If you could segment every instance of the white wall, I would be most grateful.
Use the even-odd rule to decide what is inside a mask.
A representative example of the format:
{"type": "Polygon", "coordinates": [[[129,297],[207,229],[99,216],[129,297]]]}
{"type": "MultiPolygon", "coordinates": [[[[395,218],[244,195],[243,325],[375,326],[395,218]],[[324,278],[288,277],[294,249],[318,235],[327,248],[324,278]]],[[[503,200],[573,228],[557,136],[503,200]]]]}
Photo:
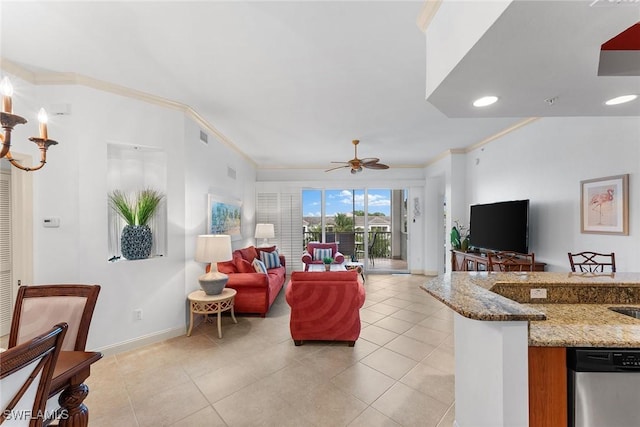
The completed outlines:
{"type": "MultiPolygon", "coordinates": [[[[547,271],[569,271],[567,252],[590,250],[605,252],[615,251],[618,271],[640,271],[640,253],[638,249],[638,227],[640,223],[640,193],[637,188],[640,169],[640,128],[638,117],[577,117],[573,118],[542,118],[518,130],[466,154],[464,194],[466,218],[468,224],[468,208],[471,204],[530,198],[530,251],[536,253],[536,259],[548,263],[547,271]],[[582,180],[630,173],[630,236],[584,234],[580,233],[580,181],[582,180]]],[[[427,176],[444,176],[446,159],[426,169],[427,176]]],[[[448,180],[443,186],[451,187],[448,180]]]]}
{"type": "MultiPolygon", "coordinates": [[[[34,283],[96,283],[102,286],[86,347],[110,351],[185,333],[186,294],[197,287],[197,276],[204,271],[204,265],[192,261],[196,235],[206,233],[207,193],[211,192],[245,201],[244,211],[251,213],[243,220],[243,235],[253,241],[253,224],[255,171],[253,165],[211,136],[206,147],[199,142],[200,128],[180,111],[126,97],[81,86],[33,86],[15,77],[11,79],[16,89],[14,112],[27,114],[41,105],[70,103],[72,115],[50,117],[49,136],[60,144],[50,148],[47,166],[34,174],[34,283]],[[108,262],[107,221],[107,142],[156,147],[167,152],[167,253],[164,257],[135,261],[108,262]],[[47,216],[60,217],[60,228],[43,228],[40,221],[47,216]],[[228,164],[237,170],[237,178],[232,182],[226,178],[228,164]],[[135,320],[132,311],[137,308],[143,309],[143,320],[135,320]]],[[[33,154],[34,146],[16,140],[14,150],[33,154]]],[[[33,120],[25,134],[36,134],[37,123],[33,120]]],[[[238,247],[245,244],[248,239],[235,242],[238,247]]]]}

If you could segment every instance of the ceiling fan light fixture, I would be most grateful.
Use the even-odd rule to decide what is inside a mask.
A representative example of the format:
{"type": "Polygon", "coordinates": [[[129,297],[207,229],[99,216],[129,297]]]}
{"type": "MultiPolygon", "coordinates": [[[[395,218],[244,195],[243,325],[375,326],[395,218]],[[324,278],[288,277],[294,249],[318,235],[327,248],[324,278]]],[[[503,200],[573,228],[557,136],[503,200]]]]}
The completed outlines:
{"type": "Polygon", "coordinates": [[[477,99],[473,102],[473,106],[476,107],[485,107],[493,104],[498,101],[498,97],[496,96],[490,95],[492,96],[485,96],[477,99]]]}
{"type": "Polygon", "coordinates": [[[626,95],[620,96],[610,99],[605,102],[605,105],[611,106],[625,103],[630,102],[638,98],[638,95],[634,94],[629,94],[631,95],[626,95]]]}

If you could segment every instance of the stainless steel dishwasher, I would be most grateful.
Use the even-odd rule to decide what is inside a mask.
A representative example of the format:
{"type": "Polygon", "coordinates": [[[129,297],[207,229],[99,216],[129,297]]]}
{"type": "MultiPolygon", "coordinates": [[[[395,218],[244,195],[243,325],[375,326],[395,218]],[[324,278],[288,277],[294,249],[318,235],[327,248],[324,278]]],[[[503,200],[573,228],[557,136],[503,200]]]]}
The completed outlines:
{"type": "Polygon", "coordinates": [[[567,352],[568,384],[568,421],[570,427],[640,427],[640,349],[610,348],[606,349],[590,348],[570,348],[567,352]]]}

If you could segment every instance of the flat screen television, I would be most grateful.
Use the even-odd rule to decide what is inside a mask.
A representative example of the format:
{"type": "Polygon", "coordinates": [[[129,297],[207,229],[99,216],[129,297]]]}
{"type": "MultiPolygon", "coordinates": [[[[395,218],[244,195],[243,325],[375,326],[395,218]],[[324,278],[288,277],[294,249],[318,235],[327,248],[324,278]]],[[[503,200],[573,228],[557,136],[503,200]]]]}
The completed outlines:
{"type": "Polygon", "coordinates": [[[529,200],[518,200],[484,204],[472,205],[470,209],[470,246],[480,249],[486,249],[500,251],[512,251],[522,253],[528,253],[528,234],[529,200]]]}

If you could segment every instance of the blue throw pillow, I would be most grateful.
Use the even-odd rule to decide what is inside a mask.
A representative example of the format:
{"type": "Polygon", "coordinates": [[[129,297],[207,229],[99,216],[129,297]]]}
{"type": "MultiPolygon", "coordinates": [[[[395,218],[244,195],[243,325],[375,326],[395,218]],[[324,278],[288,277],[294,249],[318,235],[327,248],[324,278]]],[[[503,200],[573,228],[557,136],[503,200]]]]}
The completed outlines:
{"type": "Polygon", "coordinates": [[[267,270],[265,265],[260,259],[259,261],[256,257],[252,263],[252,264],[254,268],[257,273],[262,273],[267,274],[267,270]]]}
{"type": "Polygon", "coordinates": [[[262,261],[268,270],[269,269],[280,267],[281,265],[279,257],[279,253],[276,251],[270,252],[260,251],[260,257],[262,261]]]}
{"type": "Polygon", "coordinates": [[[313,260],[316,261],[321,261],[325,258],[330,257],[328,258],[332,258],[332,249],[330,248],[323,249],[321,248],[316,248],[314,249],[313,260]]]}

